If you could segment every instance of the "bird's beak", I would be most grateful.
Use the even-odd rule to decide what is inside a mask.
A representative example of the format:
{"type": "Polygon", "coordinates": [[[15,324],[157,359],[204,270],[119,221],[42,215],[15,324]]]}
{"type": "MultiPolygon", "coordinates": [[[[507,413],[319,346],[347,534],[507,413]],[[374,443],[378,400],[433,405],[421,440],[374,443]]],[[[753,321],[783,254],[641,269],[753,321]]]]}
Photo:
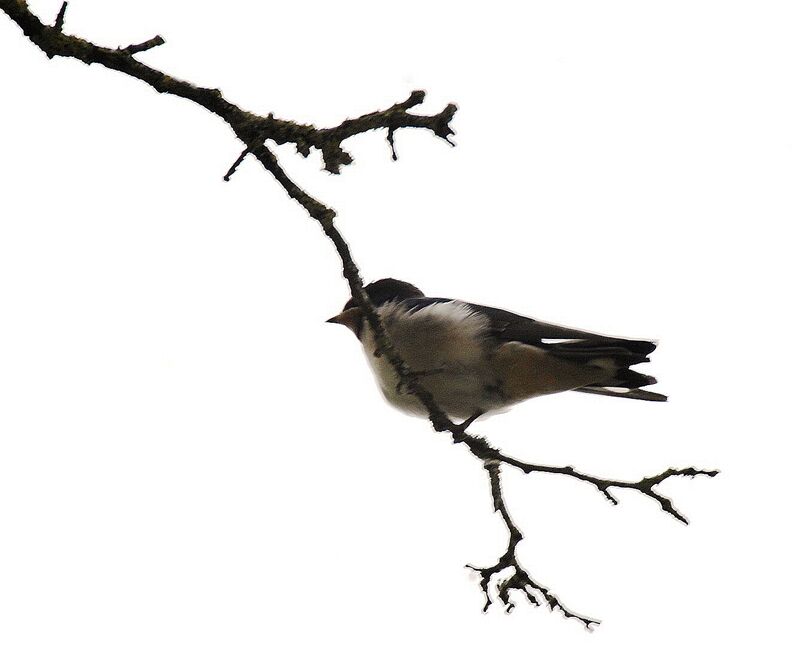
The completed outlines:
{"type": "Polygon", "coordinates": [[[353,307],[347,309],[327,320],[326,322],[344,325],[356,334],[360,324],[361,312],[358,307],[353,307]]]}

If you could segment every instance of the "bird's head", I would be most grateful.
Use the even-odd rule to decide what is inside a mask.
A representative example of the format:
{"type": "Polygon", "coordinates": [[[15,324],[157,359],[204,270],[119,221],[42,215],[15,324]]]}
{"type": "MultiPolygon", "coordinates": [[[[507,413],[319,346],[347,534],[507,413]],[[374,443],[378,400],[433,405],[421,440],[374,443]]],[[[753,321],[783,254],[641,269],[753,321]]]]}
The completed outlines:
{"type": "MultiPolygon", "coordinates": [[[[384,278],[371,283],[365,287],[365,291],[373,305],[377,307],[390,301],[399,300],[424,296],[423,292],[418,288],[410,283],[391,278],[384,278]]],[[[363,327],[363,315],[355,299],[351,297],[344,306],[340,313],[325,322],[344,325],[360,338],[363,327]]]]}

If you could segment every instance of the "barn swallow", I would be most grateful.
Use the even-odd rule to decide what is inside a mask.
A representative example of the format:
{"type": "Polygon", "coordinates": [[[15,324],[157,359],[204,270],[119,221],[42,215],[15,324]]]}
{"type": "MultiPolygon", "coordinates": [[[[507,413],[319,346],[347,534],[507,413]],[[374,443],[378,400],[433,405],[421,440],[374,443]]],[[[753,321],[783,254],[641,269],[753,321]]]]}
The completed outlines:
{"type": "MultiPolygon", "coordinates": [[[[507,311],[447,298],[427,297],[413,284],[387,277],[366,286],[365,290],[376,309],[396,350],[444,412],[451,418],[470,423],[480,416],[505,410],[515,404],[537,396],[570,391],[649,401],[667,401],[667,396],[640,388],[657,383],[654,378],[632,370],[631,366],[647,362],[656,345],[653,341],[617,338],[542,322],[507,311]]],[[[409,413],[427,416],[427,411],[418,399],[403,387],[394,369],[377,349],[373,332],[352,297],[340,313],[326,322],[343,324],[352,331],[361,343],[382,393],[391,404],[409,413]]]]}

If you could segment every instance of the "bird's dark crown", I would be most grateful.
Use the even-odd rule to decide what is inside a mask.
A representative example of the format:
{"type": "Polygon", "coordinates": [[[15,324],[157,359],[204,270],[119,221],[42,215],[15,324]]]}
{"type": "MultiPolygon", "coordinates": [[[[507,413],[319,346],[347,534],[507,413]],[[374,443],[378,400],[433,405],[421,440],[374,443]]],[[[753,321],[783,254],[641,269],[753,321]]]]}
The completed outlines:
{"type": "MultiPolygon", "coordinates": [[[[384,278],[371,283],[364,288],[374,306],[378,306],[390,301],[424,296],[423,292],[418,288],[412,284],[393,278],[384,278]]],[[[343,310],[358,306],[353,297],[346,304],[343,310]]]]}

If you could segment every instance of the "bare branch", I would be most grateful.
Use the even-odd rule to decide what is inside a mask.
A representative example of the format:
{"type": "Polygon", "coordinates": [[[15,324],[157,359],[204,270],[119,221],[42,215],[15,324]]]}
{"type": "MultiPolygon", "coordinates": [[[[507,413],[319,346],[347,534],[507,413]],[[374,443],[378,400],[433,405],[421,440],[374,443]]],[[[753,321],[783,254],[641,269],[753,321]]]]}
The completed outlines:
{"type": "Polygon", "coordinates": [[[387,128],[389,132],[389,140],[395,160],[394,144],[394,131],[399,128],[426,128],[450,144],[454,145],[448,136],[455,134],[450,125],[457,108],[454,104],[449,104],[438,114],[431,116],[416,115],[406,112],[411,108],[422,103],[425,98],[425,91],[417,90],[412,92],[409,98],[383,111],[379,111],[346,120],[336,127],[318,130],[315,136],[316,141],[314,145],[322,151],[326,169],[337,174],[341,165],[350,164],[350,156],[341,149],[341,142],[352,136],[374,129],[387,128]]]}
{"type": "Polygon", "coordinates": [[[601,624],[598,620],[583,616],[570,610],[545,586],[533,580],[518,560],[516,554],[517,547],[524,537],[521,531],[513,522],[504,501],[501,486],[501,468],[499,462],[488,461],[483,464],[488,473],[495,511],[499,512],[509,532],[509,542],[506,550],[494,565],[486,567],[467,566],[481,575],[480,585],[485,597],[484,612],[488,611],[493,601],[490,591],[490,586],[494,577],[508,571],[512,572],[510,576],[497,582],[496,589],[499,601],[509,614],[516,606],[509,595],[512,590],[518,590],[528,602],[537,607],[544,602],[554,611],[559,610],[566,618],[575,619],[583,623],[586,628],[591,630],[592,626],[601,624]]]}
{"type": "Polygon", "coordinates": [[[516,467],[526,473],[537,472],[566,475],[592,484],[612,503],[618,503],[609,488],[625,488],[635,490],[658,502],[663,510],[684,523],[689,521],[673,507],[671,500],[653,489],[671,476],[715,476],[718,472],[691,468],[671,469],[635,482],[603,479],[579,472],[570,466],[559,467],[526,463],[502,454],[481,437],[468,434],[464,424],[457,425],[449,419],[395,349],[375,308],[364,291],[362,278],[347,243],[334,224],[336,212],[314,198],[290,179],[264,141],[271,140],[277,144],[293,143],[299,155],[308,156],[313,148],[320,151],[326,170],[334,174],[354,160],[342,147],[342,142],[355,135],[377,129],[386,129],[393,159],[397,158],[394,142],[396,129],[405,128],[424,128],[451,144],[450,136],[454,134],[450,124],[457,109],[452,103],[433,116],[408,113],[425,100],[425,92],[413,91],[408,98],[385,109],[345,120],[335,127],[320,129],[313,126],[251,113],[225,99],[219,89],[203,88],[172,77],[135,59],[133,55],[165,43],[160,36],[123,48],[105,48],[78,37],[62,34],[67,2],[62,5],[53,27],[45,25],[28,9],[25,0],[0,0],[0,7],[49,58],[57,56],[74,58],[88,64],[96,63],[143,81],[157,91],[188,99],[217,115],[231,127],[245,148],[223,178],[228,181],[248,153],[252,153],[293,199],[317,222],[333,244],[341,260],[343,274],[349,285],[351,293],[372,330],[378,350],[392,365],[402,386],[422,402],[435,431],[450,433],[454,442],[465,444],[472,454],[483,461],[489,475],[495,510],[500,513],[509,531],[509,547],[494,566],[474,569],[481,574],[481,586],[487,598],[486,610],[491,603],[489,587],[494,575],[510,569],[513,575],[497,584],[498,598],[509,611],[515,606],[510,599],[511,590],[521,591],[530,603],[539,606],[542,600],[554,610],[558,609],[567,617],[579,620],[588,628],[599,622],[568,610],[549,589],[533,580],[517,560],[515,549],[524,536],[511,518],[501,491],[500,464],[516,467]]]}
{"type": "Polygon", "coordinates": [[[659,474],[642,478],[638,481],[629,481],[601,478],[575,470],[574,466],[555,466],[527,463],[506,455],[494,448],[482,437],[456,432],[453,436],[455,442],[464,442],[475,456],[487,462],[503,463],[517,468],[526,473],[544,473],[565,475],[593,485],[615,506],[619,501],[609,492],[609,488],[620,488],[634,490],[657,502],[665,512],[687,525],[689,520],[674,507],[670,499],[656,492],[654,488],[670,477],[680,476],[693,478],[697,476],[715,477],[719,470],[707,470],[690,467],[680,469],[670,468],[659,474]]]}
{"type": "Polygon", "coordinates": [[[160,93],[172,94],[191,100],[217,115],[231,126],[239,138],[247,145],[260,141],[272,140],[277,144],[293,143],[300,154],[308,156],[312,147],[322,154],[325,169],[332,173],[339,173],[342,166],[352,163],[353,157],[341,147],[341,143],[349,137],[375,129],[393,127],[425,128],[449,142],[449,136],[454,133],[449,124],[456,111],[455,105],[449,104],[440,113],[430,116],[407,113],[409,109],[423,102],[425,95],[423,91],[415,91],[404,101],[393,105],[386,109],[346,120],[335,127],[320,129],[313,126],[276,118],[271,114],[264,116],[249,112],[226,100],[218,89],[203,88],[170,76],[135,59],[132,55],[164,43],[160,36],[138,44],[133,44],[125,48],[111,48],[103,47],[78,37],[64,34],[53,27],[45,25],[30,11],[23,0],[0,0],[0,8],[21,27],[25,35],[51,58],[57,56],[74,58],[88,64],[96,63],[121,72],[143,81],[160,93]]]}

